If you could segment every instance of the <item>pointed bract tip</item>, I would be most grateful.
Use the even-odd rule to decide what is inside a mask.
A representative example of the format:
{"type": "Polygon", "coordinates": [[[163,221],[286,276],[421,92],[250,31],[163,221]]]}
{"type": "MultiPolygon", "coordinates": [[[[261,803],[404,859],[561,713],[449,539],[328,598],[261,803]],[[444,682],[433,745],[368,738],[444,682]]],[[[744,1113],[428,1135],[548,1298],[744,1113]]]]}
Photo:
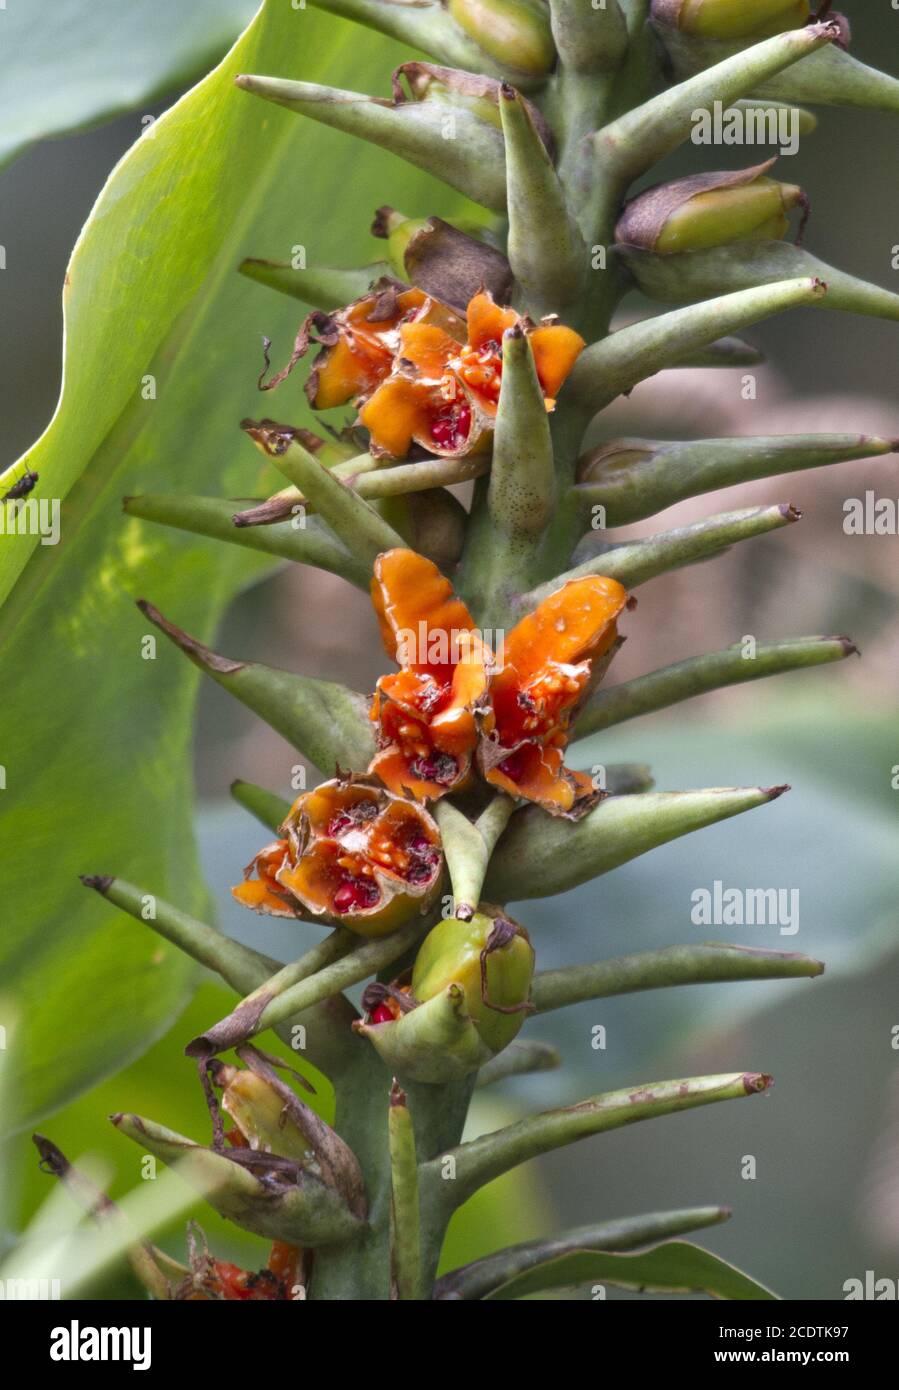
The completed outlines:
{"type": "Polygon", "coordinates": [[[406,1092],[401,1088],[394,1077],[389,1095],[389,1103],[391,1108],[405,1108],[407,1104],[406,1092]]]}
{"type": "Polygon", "coordinates": [[[508,101],[515,102],[517,95],[517,91],[510,83],[503,81],[500,86],[500,93],[503,98],[508,101]]]}
{"type": "Polygon", "coordinates": [[[138,609],[177,646],[203,669],[217,674],[226,675],[234,674],[244,668],[245,663],[221,656],[213,651],[165,618],[158,609],[147,600],[141,599],[136,601],[138,609]]]}
{"type": "Polygon", "coordinates": [[[845,656],[855,655],[861,657],[861,651],[854,641],[846,635],[840,635],[828,640],[834,640],[838,642],[842,645],[845,656]]]}
{"type": "Polygon", "coordinates": [[[792,789],[789,784],[783,784],[760,789],[765,797],[770,801],[775,800],[792,789]]]}
{"type": "Polygon", "coordinates": [[[248,90],[251,88],[252,79],[246,74],[239,74],[234,77],[234,82],[237,87],[248,90]]]}
{"type": "Polygon", "coordinates": [[[71,1166],[58,1146],[42,1134],[36,1132],[32,1134],[31,1139],[37,1150],[40,1158],[39,1166],[41,1170],[57,1177],[62,1177],[67,1173],[71,1166]]]}
{"type": "Polygon", "coordinates": [[[774,1079],[772,1075],[761,1073],[746,1073],[743,1077],[743,1084],[746,1091],[747,1095],[757,1094],[768,1090],[772,1088],[774,1084],[774,1079]]]}
{"type": "Polygon", "coordinates": [[[781,504],[779,509],[785,521],[791,524],[799,521],[802,517],[802,512],[792,504],[781,504]]]}
{"type": "Polygon", "coordinates": [[[91,888],[104,895],[108,892],[114,881],[114,876],[100,875],[79,875],[80,880],[85,887],[91,888]]]}

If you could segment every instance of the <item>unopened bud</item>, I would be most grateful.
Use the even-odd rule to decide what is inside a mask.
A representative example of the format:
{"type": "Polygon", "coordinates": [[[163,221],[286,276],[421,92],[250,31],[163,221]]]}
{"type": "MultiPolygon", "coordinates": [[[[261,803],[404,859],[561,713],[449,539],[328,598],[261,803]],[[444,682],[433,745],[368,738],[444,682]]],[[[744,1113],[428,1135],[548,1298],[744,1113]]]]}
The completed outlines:
{"type": "Polygon", "coordinates": [[[789,230],[789,211],[801,206],[805,214],[800,227],[800,239],[807,213],[807,200],[802,188],[764,176],[775,161],[771,160],[747,170],[693,175],[648,189],[627,205],[615,231],[615,242],[664,255],[749,241],[780,240],[789,230]]]}
{"type": "Polygon", "coordinates": [[[760,39],[806,25],[811,15],[809,0],[653,0],[651,14],[654,21],[676,28],[693,37],[724,40],[760,39]]]}
{"type": "Polygon", "coordinates": [[[539,0],[448,0],[447,8],[452,17],[486,54],[505,67],[536,77],[547,75],[554,67],[556,55],[550,25],[548,7],[539,0]]]}

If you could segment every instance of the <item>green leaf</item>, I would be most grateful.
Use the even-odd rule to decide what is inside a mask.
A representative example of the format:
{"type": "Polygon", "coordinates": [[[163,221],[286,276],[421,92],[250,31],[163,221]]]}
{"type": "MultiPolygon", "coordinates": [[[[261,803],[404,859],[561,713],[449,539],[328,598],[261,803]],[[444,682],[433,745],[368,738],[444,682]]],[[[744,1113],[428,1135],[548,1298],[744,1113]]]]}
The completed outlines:
{"type": "Polygon", "coordinates": [[[0,165],[12,160],[32,141],[64,134],[153,102],[166,93],[188,83],[219,58],[257,8],[253,0],[154,0],[153,5],[123,5],[117,0],[55,0],[51,8],[42,0],[16,0],[2,9],[3,62],[0,77],[0,165]]]}
{"type": "Polygon", "coordinates": [[[549,1261],[508,1282],[486,1297],[491,1301],[521,1298],[548,1290],[606,1283],[643,1292],[668,1293],[705,1293],[716,1298],[730,1300],[776,1300],[776,1295],[738,1269],[705,1250],[688,1242],[668,1241],[642,1252],[617,1254],[603,1251],[578,1251],[549,1261]]]}
{"type": "Polygon", "coordinates": [[[731,1215],[730,1207],[708,1206],[655,1213],[591,1223],[550,1236],[519,1243],[445,1274],[438,1282],[434,1295],[436,1299],[453,1298],[471,1300],[483,1299],[504,1285],[536,1268],[576,1252],[618,1252],[629,1251],[727,1221],[731,1215]]]}
{"type": "MultiPolygon", "coordinates": [[[[126,154],[106,186],[73,255],[66,292],[65,383],[55,420],[27,457],[40,476],[38,496],[62,500],[61,545],[42,546],[34,536],[4,536],[0,551],[0,595],[10,594],[0,615],[5,780],[1,809],[16,819],[15,852],[2,856],[0,899],[18,906],[0,941],[0,974],[21,1012],[20,1036],[10,1056],[18,1126],[46,1112],[140,1053],[184,1005],[193,972],[174,947],[129,929],[77,883],[77,874],[121,873],[195,915],[206,915],[191,826],[190,740],[196,671],[161,645],[155,660],[145,638],[154,631],[133,603],[145,596],[208,641],[229,598],[271,560],[121,514],[122,495],[159,490],[249,495],[258,489],[260,458],[238,429],[240,417],[257,409],[262,332],[287,351],[302,312],[291,299],[273,294],[236,274],[246,254],[288,258],[298,239],[306,245],[307,264],[371,261],[367,228],[373,208],[388,200],[452,212],[453,201],[419,175],[374,152],[360,167],[353,143],[244,96],[232,78],[243,69],[298,70],[313,60],[317,77],[381,84],[402,51],[380,37],[367,38],[363,54],[350,28],[269,0],[231,54],[126,154]],[[142,378],[155,376],[155,400],[141,397],[142,378]]],[[[278,394],[278,415],[311,424],[299,384],[278,394]]],[[[276,489],[278,476],[269,469],[261,494],[276,489]]]]}

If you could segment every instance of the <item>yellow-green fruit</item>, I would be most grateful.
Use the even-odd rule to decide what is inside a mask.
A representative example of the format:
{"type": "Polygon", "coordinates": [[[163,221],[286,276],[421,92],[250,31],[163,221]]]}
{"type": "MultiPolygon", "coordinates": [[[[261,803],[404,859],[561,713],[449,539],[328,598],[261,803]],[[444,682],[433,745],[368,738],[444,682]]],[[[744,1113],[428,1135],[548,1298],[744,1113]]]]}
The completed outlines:
{"type": "Polygon", "coordinates": [[[218,1070],[217,1083],[222,1086],[222,1107],[239,1128],[249,1147],[291,1159],[303,1166],[308,1162],[310,1141],[285,1112],[284,1097],[268,1082],[250,1070],[223,1065],[218,1070]]]}
{"type": "Polygon", "coordinates": [[[789,229],[788,212],[803,201],[803,192],[799,187],[764,177],[742,187],[714,189],[696,195],[669,214],[652,248],[660,255],[702,249],[743,241],[781,239],[789,229]]]}
{"type": "Polygon", "coordinates": [[[678,27],[687,34],[698,37],[726,40],[748,37],[763,38],[804,25],[810,17],[810,6],[807,0],[684,0],[678,18],[678,27]]]}
{"type": "Polygon", "coordinates": [[[448,0],[448,10],[453,18],[476,42],[483,51],[505,67],[513,68],[531,76],[548,75],[555,63],[556,55],[550,27],[548,8],[544,4],[522,0],[448,0]]]}
{"type": "Polygon", "coordinates": [[[534,966],[534,952],[524,928],[501,915],[493,916],[477,911],[468,923],[452,918],[445,919],[432,929],[420,947],[413,970],[412,994],[419,1003],[424,1003],[443,992],[453,983],[464,989],[467,1011],[483,1043],[494,1054],[506,1047],[516,1036],[526,1015],[534,966]]]}

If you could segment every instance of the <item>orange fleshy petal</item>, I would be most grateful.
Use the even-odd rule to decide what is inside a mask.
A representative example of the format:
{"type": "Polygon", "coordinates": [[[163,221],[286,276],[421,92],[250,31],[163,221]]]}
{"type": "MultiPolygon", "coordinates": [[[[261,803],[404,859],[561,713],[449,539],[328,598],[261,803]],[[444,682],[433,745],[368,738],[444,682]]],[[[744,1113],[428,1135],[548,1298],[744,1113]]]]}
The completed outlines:
{"type": "Polygon", "coordinates": [[[508,794],[554,808],[563,813],[570,810],[575,800],[575,793],[570,781],[562,775],[563,757],[558,747],[545,748],[537,743],[525,745],[512,754],[509,761],[516,760],[514,779],[497,766],[486,772],[486,780],[508,794]]]}
{"type": "Polygon", "coordinates": [[[538,326],[528,337],[534,357],[536,371],[544,393],[548,397],[555,398],[585,345],[585,340],[573,330],[562,325],[538,326]]]}
{"type": "Polygon", "coordinates": [[[231,889],[232,895],[241,905],[263,914],[295,919],[296,913],[289,904],[285,896],[280,896],[273,892],[260,880],[248,880],[231,889]]]}
{"type": "Polygon", "coordinates": [[[399,796],[410,793],[418,800],[435,800],[456,789],[467,774],[470,764],[470,759],[460,762],[458,775],[452,783],[435,782],[418,776],[410,770],[412,760],[404,750],[395,745],[390,745],[377,754],[370,765],[369,771],[379,777],[388,790],[399,796]]]}
{"type": "Polygon", "coordinates": [[[477,725],[472,711],[484,702],[489,684],[489,665],[492,659],[492,654],[477,634],[473,634],[453,672],[451,701],[434,715],[431,721],[431,729],[434,745],[444,751],[458,754],[472,750],[477,742],[477,725]]]}
{"type": "Polygon", "coordinates": [[[440,327],[423,321],[416,321],[402,325],[400,332],[401,345],[399,354],[424,376],[437,381],[443,376],[449,359],[459,351],[459,343],[440,327]]]}
{"type": "Polygon", "coordinates": [[[392,312],[382,319],[371,319],[370,315],[376,310],[379,296],[366,296],[331,316],[331,321],[338,333],[338,340],[333,346],[326,348],[316,363],[316,392],[312,403],[316,409],[328,409],[344,404],[355,396],[368,394],[389,375],[392,365],[398,325],[406,314],[427,306],[430,302],[423,292],[413,287],[397,296],[392,312]]]}
{"type": "Polygon", "coordinates": [[[434,388],[420,381],[400,376],[396,376],[383,381],[360,410],[360,421],[370,432],[373,446],[397,459],[405,457],[415,436],[421,435],[427,438],[427,433],[434,388]]]}
{"type": "MultiPolygon", "coordinates": [[[[375,563],[371,594],[385,649],[391,659],[398,660],[401,653],[399,642],[403,633],[411,634],[416,648],[415,656],[428,657],[427,651],[419,652],[420,634],[445,634],[444,646],[451,652],[454,648],[453,634],[473,631],[476,626],[465,604],[455,596],[451,584],[431,561],[411,550],[397,547],[378,556],[375,563]]],[[[449,680],[447,664],[425,660],[404,661],[409,670],[434,674],[436,680],[449,680]]]]}
{"type": "Polygon", "coordinates": [[[386,348],[377,353],[354,351],[345,337],[341,336],[337,343],[326,352],[316,369],[316,391],[312,403],[315,409],[323,410],[342,405],[354,397],[371,390],[389,373],[392,358],[386,348]]]}
{"type": "Polygon", "coordinates": [[[627,594],[617,582],[603,577],[592,576],[563,585],[516,626],[506,639],[501,654],[502,667],[493,676],[490,687],[497,734],[502,745],[512,747],[525,738],[547,738],[555,729],[564,735],[570,711],[577,705],[591,676],[591,661],[609,651],[617,637],[616,618],[626,604],[627,594]]]}
{"type": "Polygon", "coordinates": [[[552,814],[577,818],[591,808],[599,798],[590,775],[564,767],[562,751],[557,746],[547,747],[531,742],[516,749],[505,762],[508,770],[504,772],[497,765],[486,771],[485,776],[488,782],[510,795],[536,803],[552,814]]]}
{"type": "Polygon", "coordinates": [[[627,603],[627,592],[616,580],[601,576],[588,576],[581,579],[570,580],[541,602],[536,609],[519,622],[505,640],[503,656],[506,670],[513,668],[522,682],[537,675],[548,662],[567,665],[594,659],[609,649],[616,637],[616,620],[627,603]]]}
{"type": "Polygon", "coordinates": [[[347,856],[336,841],[318,841],[308,848],[296,865],[286,862],[278,872],[278,881],[288,891],[307,905],[311,911],[327,911],[331,908],[334,894],[341,883],[342,875],[338,859],[349,858],[355,862],[359,857],[351,855],[347,856]]]}
{"type": "Polygon", "coordinates": [[[473,347],[480,348],[490,341],[501,344],[504,331],[514,326],[518,321],[519,317],[513,309],[504,309],[497,305],[488,293],[482,291],[470,301],[467,308],[468,342],[473,347]]]}

